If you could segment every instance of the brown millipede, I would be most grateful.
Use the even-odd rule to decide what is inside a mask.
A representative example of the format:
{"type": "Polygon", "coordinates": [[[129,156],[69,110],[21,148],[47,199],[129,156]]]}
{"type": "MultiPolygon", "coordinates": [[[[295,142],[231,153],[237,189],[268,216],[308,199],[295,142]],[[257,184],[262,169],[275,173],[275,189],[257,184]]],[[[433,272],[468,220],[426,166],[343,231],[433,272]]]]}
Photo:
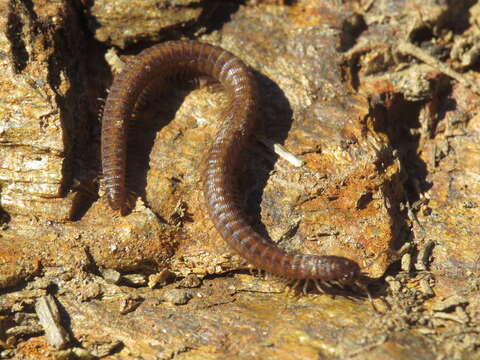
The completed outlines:
{"type": "Polygon", "coordinates": [[[213,45],[194,41],[172,41],[150,47],[128,61],[125,68],[114,80],[105,104],[102,125],[102,157],[103,173],[107,196],[110,206],[114,209],[124,209],[126,200],[125,172],[126,162],[126,123],[130,118],[141,93],[153,81],[169,78],[178,73],[192,73],[202,76],[209,76],[220,82],[230,96],[230,104],[207,157],[203,181],[207,208],[212,221],[224,240],[243,257],[256,267],[278,276],[295,280],[314,280],[320,282],[336,282],[343,284],[356,281],[360,275],[360,269],[357,263],[344,257],[332,256],[308,255],[286,252],[256,232],[249,224],[243,211],[238,203],[235,174],[241,153],[252,132],[257,119],[258,107],[258,94],[256,82],[248,67],[239,59],[229,52],[213,45]]]}

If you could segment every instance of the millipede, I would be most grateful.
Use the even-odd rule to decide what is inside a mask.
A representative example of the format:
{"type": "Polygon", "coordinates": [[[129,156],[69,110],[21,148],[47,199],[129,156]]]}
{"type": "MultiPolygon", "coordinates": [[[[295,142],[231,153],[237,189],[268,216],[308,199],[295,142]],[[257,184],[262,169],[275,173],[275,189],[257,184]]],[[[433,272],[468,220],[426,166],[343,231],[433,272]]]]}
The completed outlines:
{"type": "Polygon", "coordinates": [[[235,176],[242,154],[258,120],[259,104],[259,93],[255,79],[249,68],[238,58],[231,53],[219,47],[198,41],[169,41],[149,47],[128,60],[123,71],[115,77],[105,103],[102,122],[101,141],[102,165],[106,194],[110,207],[115,210],[123,210],[126,206],[126,185],[125,180],[127,151],[126,147],[127,124],[144,89],[150,86],[152,82],[166,80],[177,74],[187,73],[212,78],[220,83],[229,96],[229,105],[206,158],[206,164],[203,176],[203,189],[208,213],[215,227],[223,239],[239,254],[255,267],[271,274],[294,281],[297,287],[298,282],[304,280],[307,285],[311,279],[322,293],[322,285],[332,283],[341,285],[358,284],[361,276],[360,267],[355,261],[338,256],[299,254],[287,252],[262,236],[250,225],[238,199],[239,190],[236,185],[235,176]]]}

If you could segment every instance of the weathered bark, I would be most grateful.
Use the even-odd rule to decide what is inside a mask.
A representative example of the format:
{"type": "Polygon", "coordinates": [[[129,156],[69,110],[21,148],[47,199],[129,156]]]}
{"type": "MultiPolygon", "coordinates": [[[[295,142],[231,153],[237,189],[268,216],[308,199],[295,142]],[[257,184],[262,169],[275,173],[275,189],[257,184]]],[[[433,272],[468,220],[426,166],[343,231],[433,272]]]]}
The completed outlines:
{"type": "Polygon", "coordinates": [[[276,359],[358,358],[419,359],[478,356],[479,337],[480,205],[480,123],[476,112],[480,99],[475,83],[478,63],[479,6],[470,1],[399,0],[337,2],[324,0],[226,2],[222,1],[30,1],[10,0],[0,4],[0,139],[0,202],[3,226],[0,236],[0,286],[6,290],[0,299],[0,347],[20,358],[46,358],[74,353],[125,359],[203,358],[276,359]],[[246,153],[244,170],[238,171],[245,207],[257,229],[285,249],[307,253],[340,255],[356,260],[374,281],[370,286],[378,313],[374,313],[365,299],[319,295],[289,299],[276,279],[261,279],[244,273],[247,264],[223,242],[207,215],[200,190],[203,155],[212,141],[227,98],[212,85],[192,91],[172,83],[166,91],[147,95],[130,131],[128,166],[129,185],[136,203],[132,212],[124,217],[110,209],[102,195],[99,147],[101,105],[117,65],[150,44],[184,35],[219,45],[239,56],[253,69],[262,93],[262,127],[246,153]],[[70,349],[45,352],[46,344],[33,312],[34,300],[53,290],[75,341],[70,349]],[[276,155],[267,145],[280,144],[304,163],[298,167],[276,155]],[[106,63],[108,46],[118,46],[120,58],[106,63]]]}

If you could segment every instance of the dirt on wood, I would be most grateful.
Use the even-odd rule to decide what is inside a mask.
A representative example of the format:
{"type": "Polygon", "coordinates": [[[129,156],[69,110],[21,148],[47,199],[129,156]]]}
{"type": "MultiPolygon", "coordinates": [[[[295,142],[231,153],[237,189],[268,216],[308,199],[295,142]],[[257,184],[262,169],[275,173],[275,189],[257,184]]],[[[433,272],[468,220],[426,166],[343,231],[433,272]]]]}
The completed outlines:
{"type": "Polygon", "coordinates": [[[477,1],[419,0],[262,0],[231,1],[171,0],[88,1],[84,0],[9,0],[0,3],[0,199],[0,359],[480,359],[480,131],[478,71],[480,67],[480,5],[477,1]],[[238,175],[245,209],[255,229],[288,251],[345,256],[358,262],[368,279],[372,302],[358,289],[334,289],[326,296],[311,289],[307,294],[290,294],[283,281],[256,272],[221,239],[207,215],[201,188],[203,162],[228,98],[215,84],[195,89],[185,83],[147,96],[130,130],[127,175],[133,209],[126,217],[110,209],[105,199],[100,164],[101,108],[113,78],[126,60],[154,43],[176,39],[194,39],[220,46],[235,54],[251,67],[260,87],[262,125],[247,151],[245,165],[238,175]]]}

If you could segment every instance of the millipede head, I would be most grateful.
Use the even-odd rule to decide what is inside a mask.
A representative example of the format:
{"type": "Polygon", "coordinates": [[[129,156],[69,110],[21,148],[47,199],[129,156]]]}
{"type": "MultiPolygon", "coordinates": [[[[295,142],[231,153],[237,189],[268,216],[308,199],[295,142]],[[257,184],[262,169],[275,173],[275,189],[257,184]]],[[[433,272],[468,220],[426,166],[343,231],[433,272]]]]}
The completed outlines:
{"type": "Polygon", "coordinates": [[[359,266],[356,262],[344,257],[334,256],[322,256],[317,258],[317,265],[312,277],[324,282],[339,283],[343,285],[349,285],[359,278],[361,272],[359,266]]]}
{"type": "Polygon", "coordinates": [[[359,267],[357,263],[353,262],[351,262],[347,265],[348,269],[348,270],[343,274],[341,276],[337,281],[343,284],[350,284],[356,281],[359,277],[361,272],[359,267]]]}

